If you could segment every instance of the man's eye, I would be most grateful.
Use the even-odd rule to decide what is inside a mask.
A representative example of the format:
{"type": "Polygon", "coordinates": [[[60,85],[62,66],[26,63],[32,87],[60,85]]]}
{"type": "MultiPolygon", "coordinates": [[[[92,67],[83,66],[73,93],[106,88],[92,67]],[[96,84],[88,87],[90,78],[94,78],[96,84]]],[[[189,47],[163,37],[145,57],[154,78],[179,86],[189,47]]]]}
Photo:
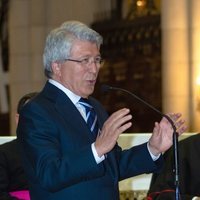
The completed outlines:
{"type": "Polygon", "coordinates": [[[85,58],[81,60],[82,64],[88,64],[89,62],[89,58],[85,58]]]}
{"type": "Polygon", "coordinates": [[[97,57],[96,59],[95,57],[95,62],[97,63],[101,63],[101,59],[102,61],[101,57],[97,57]]]}

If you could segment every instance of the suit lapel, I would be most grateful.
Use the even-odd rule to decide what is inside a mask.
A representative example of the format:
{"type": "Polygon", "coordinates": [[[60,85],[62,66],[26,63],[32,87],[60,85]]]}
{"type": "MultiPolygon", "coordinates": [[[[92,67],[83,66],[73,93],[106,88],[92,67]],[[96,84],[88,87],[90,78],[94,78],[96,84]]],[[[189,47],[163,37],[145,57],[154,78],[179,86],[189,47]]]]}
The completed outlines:
{"type": "Polygon", "coordinates": [[[43,91],[47,98],[51,99],[52,102],[54,102],[55,108],[56,110],[62,118],[64,122],[65,125],[72,127],[72,130],[76,130],[71,134],[75,134],[84,140],[86,139],[84,138],[88,138],[88,140],[92,140],[92,137],[90,137],[91,133],[86,123],[80,113],[76,107],[71,101],[68,97],[64,92],[48,82],[47,82],[43,91]]]}
{"type": "MultiPolygon", "coordinates": [[[[72,140],[76,142],[78,142],[80,146],[81,145],[86,145],[90,144],[94,141],[92,137],[91,133],[86,123],[78,110],[65,93],[57,88],[53,85],[49,83],[47,83],[45,88],[44,91],[44,96],[45,94],[47,99],[48,97],[52,103],[53,102],[55,109],[59,114],[60,117],[61,115],[61,122],[64,128],[63,129],[64,133],[67,130],[73,130],[71,131],[66,132],[66,134],[71,134],[70,137],[75,139],[72,140]]],[[[107,154],[107,158],[103,163],[109,172],[108,173],[112,176],[113,180],[119,180],[116,176],[118,170],[116,162],[115,153],[114,155],[115,150],[114,149],[107,154]]],[[[107,114],[101,106],[92,98],[90,98],[92,106],[93,106],[96,112],[98,117],[98,121],[100,129],[102,128],[103,124],[107,118],[108,116],[107,114]]]]}

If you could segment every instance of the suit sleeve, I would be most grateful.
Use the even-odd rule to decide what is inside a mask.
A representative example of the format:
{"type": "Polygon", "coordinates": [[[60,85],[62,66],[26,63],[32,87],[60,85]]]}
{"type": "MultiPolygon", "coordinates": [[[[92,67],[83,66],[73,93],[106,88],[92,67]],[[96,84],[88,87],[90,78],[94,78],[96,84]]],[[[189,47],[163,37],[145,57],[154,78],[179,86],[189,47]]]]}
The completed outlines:
{"type": "Polygon", "coordinates": [[[120,176],[120,180],[121,180],[135,176],[140,174],[147,173],[151,173],[157,171],[158,171],[162,168],[163,164],[163,160],[162,156],[156,161],[154,162],[147,148],[147,143],[143,143],[145,144],[138,145],[126,150],[122,150],[122,152],[119,147],[118,150],[120,153],[119,154],[119,158],[120,176]]]}

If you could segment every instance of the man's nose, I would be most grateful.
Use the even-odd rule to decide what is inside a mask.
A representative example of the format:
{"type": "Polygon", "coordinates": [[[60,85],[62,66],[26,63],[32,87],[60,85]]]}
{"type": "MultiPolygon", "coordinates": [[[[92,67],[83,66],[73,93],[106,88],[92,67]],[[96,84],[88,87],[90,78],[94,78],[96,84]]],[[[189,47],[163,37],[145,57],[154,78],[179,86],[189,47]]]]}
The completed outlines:
{"type": "Polygon", "coordinates": [[[93,60],[91,61],[89,67],[91,72],[92,71],[94,73],[96,73],[97,72],[99,67],[98,67],[97,63],[93,60]]]}

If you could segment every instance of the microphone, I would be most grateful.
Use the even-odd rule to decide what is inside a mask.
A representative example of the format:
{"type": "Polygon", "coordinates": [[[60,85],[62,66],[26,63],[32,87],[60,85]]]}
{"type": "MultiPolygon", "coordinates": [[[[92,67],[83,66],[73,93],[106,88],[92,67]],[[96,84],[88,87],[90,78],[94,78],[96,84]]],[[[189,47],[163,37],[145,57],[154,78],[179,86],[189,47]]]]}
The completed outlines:
{"type": "Polygon", "coordinates": [[[139,97],[133,93],[125,89],[111,86],[107,85],[102,85],[101,88],[102,92],[107,92],[110,90],[120,91],[131,96],[132,98],[136,99],[145,105],[153,110],[157,113],[162,117],[164,117],[168,120],[172,127],[174,132],[173,135],[173,147],[174,159],[174,163],[175,185],[175,199],[178,200],[180,199],[179,182],[179,170],[178,153],[178,140],[177,136],[178,134],[176,130],[176,127],[174,123],[170,117],[168,115],[164,114],[153,106],[139,97]]]}

